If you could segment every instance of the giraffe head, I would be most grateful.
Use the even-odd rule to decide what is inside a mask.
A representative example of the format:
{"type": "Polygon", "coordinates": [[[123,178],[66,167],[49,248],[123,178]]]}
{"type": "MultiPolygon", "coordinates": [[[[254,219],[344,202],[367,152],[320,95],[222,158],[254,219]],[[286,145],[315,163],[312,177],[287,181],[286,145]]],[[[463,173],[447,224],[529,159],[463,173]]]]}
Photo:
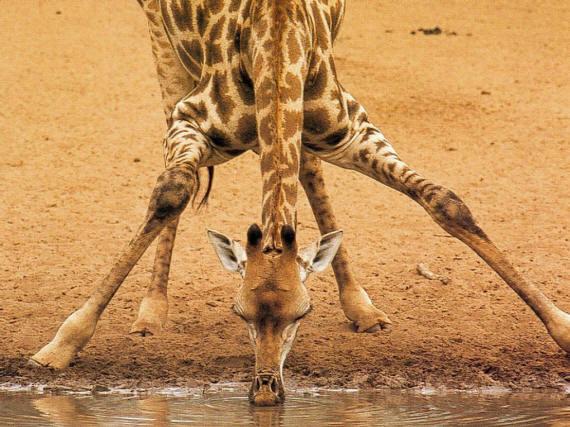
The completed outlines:
{"type": "Polygon", "coordinates": [[[323,271],[331,262],[337,251],[342,238],[342,231],[336,231],[325,235],[306,249],[298,250],[295,230],[287,224],[281,228],[282,249],[264,249],[262,230],[255,224],[248,228],[246,247],[222,234],[215,231],[209,231],[208,235],[223,266],[228,270],[241,274],[242,281],[235,299],[233,310],[246,323],[255,354],[255,373],[250,390],[250,401],[256,405],[265,406],[281,403],[284,399],[283,366],[288,353],[293,345],[300,322],[311,310],[310,298],[305,283],[310,273],[323,271]]]}

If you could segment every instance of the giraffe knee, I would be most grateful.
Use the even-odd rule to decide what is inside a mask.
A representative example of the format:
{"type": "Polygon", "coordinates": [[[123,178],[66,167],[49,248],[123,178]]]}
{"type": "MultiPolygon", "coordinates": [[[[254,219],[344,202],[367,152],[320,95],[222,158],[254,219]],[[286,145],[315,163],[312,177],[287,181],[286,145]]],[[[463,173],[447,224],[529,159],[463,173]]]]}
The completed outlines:
{"type": "Polygon", "coordinates": [[[445,229],[458,230],[463,230],[481,237],[485,236],[484,232],[476,223],[475,219],[466,204],[453,192],[447,189],[441,189],[439,193],[433,198],[430,207],[434,216],[437,220],[445,229]]]}
{"type": "Polygon", "coordinates": [[[151,198],[151,202],[149,208],[149,213],[151,217],[159,220],[172,218],[180,214],[185,208],[192,196],[194,189],[195,174],[191,170],[180,168],[172,168],[164,171],[159,177],[151,198]]]}

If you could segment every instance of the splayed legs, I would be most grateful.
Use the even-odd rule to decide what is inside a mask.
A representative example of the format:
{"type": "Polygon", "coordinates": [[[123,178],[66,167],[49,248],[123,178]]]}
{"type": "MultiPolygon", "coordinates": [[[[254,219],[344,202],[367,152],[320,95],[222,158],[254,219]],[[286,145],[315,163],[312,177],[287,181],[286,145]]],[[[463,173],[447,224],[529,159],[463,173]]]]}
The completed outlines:
{"type": "Polygon", "coordinates": [[[376,127],[365,120],[359,124],[358,131],[338,154],[330,153],[324,156],[328,161],[345,168],[356,170],[382,183],[407,195],[421,205],[435,221],[446,231],[463,242],[478,254],[527,304],[543,322],[551,336],[563,350],[570,353],[570,315],[557,308],[536,286],[528,282],[516,271],[502,251],[498,249],[476,222],[470,211],[463,201],[452,191],[422,176],[400,159],[392,147],[376,127]]]}
{"type": "Polygon", "coordinates": [[[196,190],[197,170],[209,149],[209,142],[187,122],[175,123],[170,130],[166,142],[177,147],[179,155],[173,158],[166,170],[160,175],[151,197],[147,213],[145,219],[126,249],[116,260],[110,272],[94,290],[83,306],[69,316],[61,326],[53,340],[32,357],[32,361],[40,365],[61,369],[67,367],[74,357],[88,342],[94,333],[98,320],[112,298],[129,273],[148,247],[165,227],[176,222],[196,190]]]}

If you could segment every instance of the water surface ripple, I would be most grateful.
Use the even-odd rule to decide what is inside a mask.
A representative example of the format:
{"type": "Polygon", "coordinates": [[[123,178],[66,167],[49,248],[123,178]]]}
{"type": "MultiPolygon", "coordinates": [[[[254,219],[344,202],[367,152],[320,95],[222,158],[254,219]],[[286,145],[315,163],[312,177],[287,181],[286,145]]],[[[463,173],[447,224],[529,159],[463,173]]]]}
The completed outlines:
{"type": "Polygon", "coordinates": [[[570,395],[538,393],[503,393],[499,394],[465,393],[426,394],[407,392],[339,392],[291,393],[284,405],[276,408],[252,408],[242,392],[222,392],[217,393],[182,397],[154,395],[61,395],[18,393],[0,393],[0,424],[23,426],[89,426],[93,425],[110,426],[223,425],[231,426],[379,426],[479,426],[483,425],[506,426],[518,425],[539,426],[570,426],[570,395]]]}

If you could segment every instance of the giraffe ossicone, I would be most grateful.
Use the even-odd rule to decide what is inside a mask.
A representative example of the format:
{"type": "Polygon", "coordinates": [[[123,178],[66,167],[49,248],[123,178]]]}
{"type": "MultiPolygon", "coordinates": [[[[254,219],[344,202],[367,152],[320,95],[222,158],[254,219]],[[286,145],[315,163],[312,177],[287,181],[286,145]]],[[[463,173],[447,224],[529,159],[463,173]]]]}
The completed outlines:
{"type": "Polygon", "coordinates": [[[379,129],[370,122],[366,111],[340,84],[334,67],[333,44],[343,18],[345,0],[139,0],[147,18],[168,129],[164,142],[165,171],[159,176],[142,226],[87,301],[62,324],[54,339],[31,358],[36,364],[64,369],[93,336],[98,319],[131,269],[155,238],[159,238],[151,283],[131,332],[142,335],[159,333],[167,317],[167,285],[170,263],[179,216],[198,191],[200,167],[210,170],[209,191],[214,167],[250,150],[259,154],[262,192],[262,227],[250,226],[246,247],[218,232],[208,234],[224,267],[243,276],[234,305],[234,312],[244,319],[254,348],[256,363],[250,394],[252,403],[269,406],[284,401],[283,363],[292,345],[301,320],[310,310],[308,291],[303,282],[311,271],[322,271],[331,261],[338,285],[342,310],[361,332],[385,328],[392,323],[385,313],[375,307],[352,275],[346,251],[340,244],[341,235],[325,187],[320,160],[359,172],[406,195],[423,207],[439,226],[474,250],[520,297],[537,314],[556,343],[570,354],[570,316],[558,308],[535,286],[524,279],[478,225],[465,203],[454,192],[424,177],[403,162],[379,129]],[[297,194],[299,181],[307,195],[322,236],[313,246],[301,251],[297,248],[297,194]]]}

